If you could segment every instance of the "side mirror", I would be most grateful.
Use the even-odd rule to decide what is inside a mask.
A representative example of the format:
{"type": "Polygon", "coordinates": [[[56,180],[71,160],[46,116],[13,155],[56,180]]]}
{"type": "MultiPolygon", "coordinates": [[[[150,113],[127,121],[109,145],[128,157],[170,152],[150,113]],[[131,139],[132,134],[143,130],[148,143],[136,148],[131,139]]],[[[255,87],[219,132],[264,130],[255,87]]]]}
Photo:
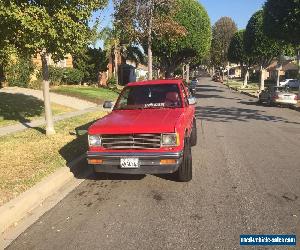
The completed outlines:
{"type": "Polygon", "coordinates": [[[86,134],[87,134],[87,130],[83,129],[75,129],[77,137],[78,136],[82,136],[86,134]]]}
{"type": "Polygon", "coordinates": [[[111,101],[105,101],[103,105],[103,108],[108,109],[112,109],[113,105],[113,102],[111,101]]]}
{"type": "Polygon", "coordinates": [[[196,103],[196,98],[194,97],[189,97],[188,100],[189,105],[195,105],[196,103]]]}

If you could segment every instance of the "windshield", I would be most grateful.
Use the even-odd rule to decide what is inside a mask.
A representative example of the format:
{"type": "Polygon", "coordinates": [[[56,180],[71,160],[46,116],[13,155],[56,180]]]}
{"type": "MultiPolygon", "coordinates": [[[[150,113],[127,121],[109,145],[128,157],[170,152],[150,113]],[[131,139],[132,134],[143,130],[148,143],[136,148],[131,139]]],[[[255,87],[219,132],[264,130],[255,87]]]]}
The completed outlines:
{"type": "Polygon", "coordinates": [[[154,109],[163,108],[177,108],[182,107],[182,104],[179,92],[178,85],[176,84],[166,84],[162,85],[156,84],[158,85],[150,85],[134,86],[126,87],[120,96],[115,106],[114,110],[124,110],[143,109],[147,109],[156,108],[154,109]]]}

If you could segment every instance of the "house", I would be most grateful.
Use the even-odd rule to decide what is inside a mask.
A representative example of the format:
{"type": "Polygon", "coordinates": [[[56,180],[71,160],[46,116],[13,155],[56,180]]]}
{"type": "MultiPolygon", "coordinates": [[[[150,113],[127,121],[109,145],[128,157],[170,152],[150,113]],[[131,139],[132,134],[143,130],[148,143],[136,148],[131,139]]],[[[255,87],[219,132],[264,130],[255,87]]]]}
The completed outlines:
{"type": "Polygon", "coordinates": [[[234,76],[234,78],[241,78],[242,76],[242,67],[240,65],[234,64],[230,64],[229,67],[229,75],[234,76]]]}
{"type": "Polygon", "coordinates": [[[279,72],[280,81],[284,79],[292,78],[296,78],[298,73],[298,66],[292,60],[284,61],[279,67],[277,59],[276,61],[275,59],[267,68],[268,69],[266,69],[269,74],[269,78],[270,80],[277,81],[278,74],[279,72]]]}
{"type": "MultiPolygon", "coordinates": [[[[47,59],[49,67],[50,66],[54,66],[64,68],[73,68],[73,59],[71,54],[67,54],[64,59],[59,61],[60,62],[55,62],[51,57],[51,55],[49,55],[47,59]]],[[[35,65],[39,68],[43,67],[42,66],[42,63],[40,54],[36,54],[38,55],[34,56],[32,60],[33,60],[34,65],[35,65]]]]}

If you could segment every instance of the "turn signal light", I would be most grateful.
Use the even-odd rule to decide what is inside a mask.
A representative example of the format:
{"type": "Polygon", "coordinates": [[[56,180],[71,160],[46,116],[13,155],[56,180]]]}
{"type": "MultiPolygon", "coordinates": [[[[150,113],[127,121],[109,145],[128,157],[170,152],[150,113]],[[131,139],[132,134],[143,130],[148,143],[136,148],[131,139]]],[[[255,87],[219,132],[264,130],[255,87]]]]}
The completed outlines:
{"type": "Polygon", "coordinates": [[[160,162],[161,165],[176,164],[176,159],[161,159],[160,162]]]}
{"type": "Polygon", "coordinates": [[[88,164],[102,164],[103,162],[103,160],[101,159],[88,159],[88,164]]]}

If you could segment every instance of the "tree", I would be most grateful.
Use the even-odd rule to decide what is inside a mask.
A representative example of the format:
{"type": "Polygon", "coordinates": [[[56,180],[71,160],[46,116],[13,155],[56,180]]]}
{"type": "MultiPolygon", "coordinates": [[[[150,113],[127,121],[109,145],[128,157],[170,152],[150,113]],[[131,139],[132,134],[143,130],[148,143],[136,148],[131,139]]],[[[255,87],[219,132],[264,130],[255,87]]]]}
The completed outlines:
{"type": "Polygon", "coordinates": [[[120,40],[121,34],[120,36],[120,31],[115,28],[116,27],[110,28],[106,27],[100,32],[99,37],[103,39],[104,41],[104,48],[106,52],[106,55],[108,59],[110,58],[114,63],[115,67],[114,68],[114,74],[116,79],[118,79],[118,60],[120,55],[122,61],[120,62],[125,63],[127,59],[133,61],[137,64],[142,63],[144,63],[145,59],[143,53],[138,46],[135,46],[129,43],[125,43],[125,40],[120,40]],[[111,59],[114,57],[114,60],[111,59]]]}
{"type": "Polygon", "coordinates": [[[99,78],[99,73],[107,70],[107,67],[108,61],[106,56],[106,52],[104,50],[103,52],[101,48],[96,48],[86,47],[79,53],[74,54],[73,57],[73,64],[74,68],[78,69],[82,72],[84,73],[84,77],[83,81],[86,82],[91,82],[93,83],[98,82],[99,78]]]}
{"type": "Polygon", "coordinates": [[[42,61],[43,89],[45,109],[46,125],[46,134],[50,135],[55,133],[50,105],[49,88],[48,57],[51,53],[51,57],[56,60],[63,59],[66,54],[75,52],[81,49],[93,36],[93,32],[88,26],[88,20],[90,19],[92,12],[103,7],[106,3],[106,0],[92,0],[88,1],[76,0],[69,1],[65,0],[57,1],[47,1],[16,0],[12,1],[1,1],[0,6],[0,23],[1,33],[6,35],[0,38],[14,45],[21,54],[33,55],[40,52],[42,61]]]}
{"type": "Polygon", "coordinates": [[[244,29],[235,33],[231,40],[228,51],[228,60],[231,62],[239,64],[243,70],[243,67],[245,70],[243,87],[246,87],[249,76],[249,68],[252,64],[252,60],[251,59],[247,54],[245,50],[244,38],[245,34],[245,30],[244,29]]]}
{"type": "Polygon", "coordinates": [[[153,53],[157,60],[159,65],[165,72],[165,76],[168,77],[176,70],[176,68],[182,64],[187,64],[194,60],[200,60],[208,55],[211,42],[211,31],[210,20],[206,11],[202,5],[198,1],[192,0],[177,0],[178,10],[174,16],[174,20],[186,30],[185,35],[179,36],[173,36],[166,34],[161,37],[157,37],[153,39],[153,53]]]}
{"type": "Polygon", "coordinates": [[[115,16],[117,28],[121,31],[122,37],[126,42],[124,43],[133,43],[146,44],[145,48],[146,48],[148,56],[148,79],[151,80],[153,76],[153,65],[153,55],[152,49],[153,37],[160,37],[167,34],[171,36],[179,36],[184,34],[185,30],[172,18],[177,9],[176,1],[170,0],[152,0],[148,1],[144,0],[116,0],[116,12],[115,16]]]}
{"type": "Polygon", "coordinates": [[[245,48],[246,52],[249,57],[253,58],[254,62],[258,64],[261,68],[260,86],[260,90],[264,90],[264,70],[271,62],[275,57],[279,56],[283,48],[283,44],[281,44],[275,40],[270,38],[265,35],[263,28],[263,11],[261,10],[255,13],[250,19],[247,25],[244,38],[245,48]]]}
{"type": "Polygon", "coordinates": [[[228,61],[228,51],[231,40],[234,35],[237,31],[238,30],[236,25],[234,21],[229,17],[222,17],[215,23],[212,29],[212,37],[211,56],[211,60],[214,66],[222,66],[224,69],[228,61]]]}
{"type": "Polygon", "coordinates": [[[299,76],[300,74],[300,0],[269,0],[265,3],[264,10],[264,16],[263,25],[265,33],[270,37],[277,40],[284,41],[293,45],[297,55],[299,70],[299,76]]]}

